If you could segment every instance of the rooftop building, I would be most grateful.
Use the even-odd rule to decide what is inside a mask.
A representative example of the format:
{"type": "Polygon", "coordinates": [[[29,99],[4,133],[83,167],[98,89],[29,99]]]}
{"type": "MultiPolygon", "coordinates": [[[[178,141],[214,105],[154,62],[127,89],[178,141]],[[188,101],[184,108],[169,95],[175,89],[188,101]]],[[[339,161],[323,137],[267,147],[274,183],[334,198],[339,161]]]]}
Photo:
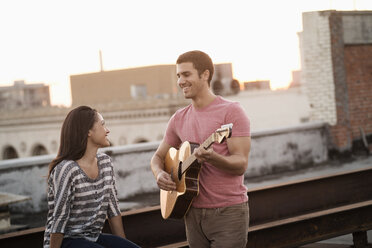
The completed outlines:
{"type": "MultiPolygon", "coordinates": [[[[72,103],[73,106],[84,105],[91,105],[113,103],[124,103],[137,100],[162,99],[170,99],[183,98],[183,94],[177,84],[176,65],[156,65],[141,67],[123,69],[74,75],[70,76],[72,103]]],[[[234,87],[236,80],[233,79],[232,63],[224,63],[222,64],[215,64],[215,72],[211,81],[211,86],[217,95],[228,95],[234,92],[234,87]]]]}
{"type": "Polygon", "coordinates": [[[0,87],[0,109],[10,109],[8,110],[19,108],[28,108],[39,107],[50,106],[50,99],[49,86],[40,83],[36,84],[25,84],[25,81],[21,80],[22,81],[15,81],[13,86],[0,87]]]}

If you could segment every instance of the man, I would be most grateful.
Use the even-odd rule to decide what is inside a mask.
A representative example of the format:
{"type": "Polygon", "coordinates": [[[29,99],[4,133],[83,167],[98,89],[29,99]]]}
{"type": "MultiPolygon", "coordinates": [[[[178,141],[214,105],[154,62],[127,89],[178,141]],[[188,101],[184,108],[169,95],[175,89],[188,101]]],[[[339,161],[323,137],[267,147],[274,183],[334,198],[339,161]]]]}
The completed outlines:
{"type": "Polygon", "coordinates": [[[176,67],[179,87],[182,89],[184,96],[192,101],[190,105],[177,111],[171,118],[168,124],[164,138],[151,160],[151,167],[159,188],[168,191],[176,189],[176,185],[172,180],[170,175],[164,171],[164,163],[167,152],[172,147],[178,148],[185,141],[201,144],[222,125],[232,123],[232,137],[220,144],[215,143],[207,150],[202,147],[195,149],[195,156],[202,165],[199,176],[199,194],[194,199],[190,208],[185,217],[186,234],[190,247],[225,247],[237,248],[246,246],[248,233],[249,213],[247,191],[243,183],[244,175],[248,165],[248,157],[250,149],[250,123],[244,111],[237,102],[231,102],[213,94],[210,88],[210,83],[214,71],[213,62],[208,55],[200,51],[190,51],[179,56],[176,67]]]}

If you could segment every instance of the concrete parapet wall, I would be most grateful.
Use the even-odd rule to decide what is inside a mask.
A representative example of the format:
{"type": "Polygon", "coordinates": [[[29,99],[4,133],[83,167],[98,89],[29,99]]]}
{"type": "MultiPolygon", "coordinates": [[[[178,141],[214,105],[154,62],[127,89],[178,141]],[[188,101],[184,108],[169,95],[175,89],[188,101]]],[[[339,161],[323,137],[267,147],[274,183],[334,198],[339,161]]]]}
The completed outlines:
{"type": "MultiPolygon", "coordinates": [[[[327,160],[327,142],[325,128],[324,124],[318,123],[280,129],[263,131],[252,133],[252,147],[246,177],[259,176],[285,170],[294,170],[306,165],[307,166],[314,164],[321,163],[327,160]]],[[[0,161],[0,191],[5,192],[22,195],[31,196],[32,200],[22,203],[18,203],[11,206],[11,210],[25,212],[38,212],[47,209],[46,196],[46,179],[48,168],[48,163],[54,158],[54,154],[34,157],[0,161]]],[[[130,196],[150,192],[156,192],[158,189],[150,168],[150,160],[160,142],[150,142],[138,144],[106,148],[101,151],[107,153],[113,158],[116,176],[119,198],[124,199],[130,196]]]]}
{"type": "Polygon", "coordinates": [[[372,44],[372,11],[351,11],[346,13],[342,16],[343,28],[343,36],[344,44],[372,44]]]}
{"type": "Polygon", "coordinates": [[[300,126],[284,128],[253,133],[252,136],[251,150],[248,169],[246,173],[246,177],[254,176],[258,176],[275,173],[279,171],[288,170],[294,170],[306,166],[322,163],[328,159],[327,142],[325,126],[321,123],[315,124],[305,124],[300,126]]]}

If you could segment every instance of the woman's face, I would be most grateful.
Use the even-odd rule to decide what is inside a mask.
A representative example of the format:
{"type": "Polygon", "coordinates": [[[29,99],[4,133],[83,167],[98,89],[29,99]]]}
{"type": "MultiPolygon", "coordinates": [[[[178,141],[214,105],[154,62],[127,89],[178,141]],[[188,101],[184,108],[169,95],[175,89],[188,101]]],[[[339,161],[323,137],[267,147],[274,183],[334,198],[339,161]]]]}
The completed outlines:
{"type": "Polygon", "coordinates": [[[88,136],[88,140],[92,141],[91,142],[99,147],[105,147],[110,146],[110,143],[107,136],[110,131],[109,130],[105,125],[105,121],[102,116],[101,114],[97,113],[96,120],[96,121],[93,126],[92,129],[89,130],[88,136]]]}

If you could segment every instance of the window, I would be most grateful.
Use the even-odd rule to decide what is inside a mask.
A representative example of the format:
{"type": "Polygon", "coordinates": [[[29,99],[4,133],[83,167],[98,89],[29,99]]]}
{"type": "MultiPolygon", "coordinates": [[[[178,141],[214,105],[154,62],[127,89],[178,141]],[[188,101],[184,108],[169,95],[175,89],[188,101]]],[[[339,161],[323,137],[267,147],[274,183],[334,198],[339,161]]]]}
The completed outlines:
{"type": "Polygon", "coordinates": [[[11,159],[18,158],[18,154],[14,147],[10,146],[9,146],[5,148],[3,152],[3,159],[11,159]]]}
{"type": "Polygon", "coordinates": [[[142,99],[147,97],[147,90],[146,85],[131,85],[131,97],[134,99],[142,99]]]}
{"type": "Polygon", "coordinates": [[[46,149],[45,147],[41,145],[36,145],[38,146],[35,146],[32,152],[32,156],[43,155],[48,154],[46,149]]]}

